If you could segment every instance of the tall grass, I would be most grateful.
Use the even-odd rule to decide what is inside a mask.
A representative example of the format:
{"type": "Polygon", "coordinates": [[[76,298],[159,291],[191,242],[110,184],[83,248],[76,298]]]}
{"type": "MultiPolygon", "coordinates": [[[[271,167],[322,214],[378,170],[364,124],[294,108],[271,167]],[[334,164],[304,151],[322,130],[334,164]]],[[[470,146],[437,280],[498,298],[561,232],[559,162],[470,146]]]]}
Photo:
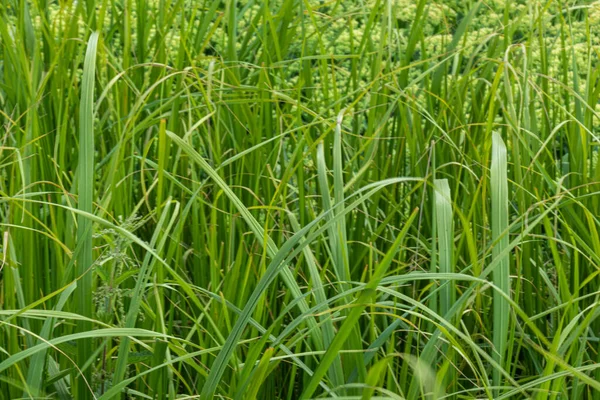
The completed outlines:
{"type": "Polygon", "coordinates": [[[379,0],[318,2],[311,0],[142,1],[1,1],[0,6],[0,227],[0,399],[234,398],[239,399],[379,398],[404,399],[479,398],[600,399],[599,314],[600,221],[598,100],[600,93],[598,54],[600,5],[586,1],[529,1],[379,0]]]}

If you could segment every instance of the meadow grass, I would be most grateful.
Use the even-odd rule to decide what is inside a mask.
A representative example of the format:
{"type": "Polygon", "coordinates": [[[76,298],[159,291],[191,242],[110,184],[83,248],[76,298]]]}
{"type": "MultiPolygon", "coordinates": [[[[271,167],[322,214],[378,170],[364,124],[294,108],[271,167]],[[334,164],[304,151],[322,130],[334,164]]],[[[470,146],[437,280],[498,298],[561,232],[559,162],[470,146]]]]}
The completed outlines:
{"type": "Polygon", "coordinates": [[[599,95],[600,3],[580,0],[482,1],[412,0],[142,0],[30,1],[0,0],[0,399],[310,399],[600,399],[600,235],[599,95]]]}

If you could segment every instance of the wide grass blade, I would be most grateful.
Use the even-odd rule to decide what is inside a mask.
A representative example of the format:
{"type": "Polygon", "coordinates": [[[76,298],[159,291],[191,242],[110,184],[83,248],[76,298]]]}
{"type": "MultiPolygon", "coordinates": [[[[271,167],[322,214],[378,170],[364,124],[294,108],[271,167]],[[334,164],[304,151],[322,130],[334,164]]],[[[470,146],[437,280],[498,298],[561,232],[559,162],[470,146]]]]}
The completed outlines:
{"type": "MultiPolygon", "coordinates": [[[[90,36],[87,47],[83,72],[79,114],[79,159],[77,180],[78,184],[78,209],[83,212],[93,213],[95,172],[94,121],[94,89],[97,51],[99,36],[99,32],[93,32],[90,36]]],[[[92,247],[93,225],[92,221],[80,214],[78,218],[77,237],[78,249],[76,265],[76,276],[78,280],[75,296],[78,311],[82,316],[93,317],[93,302],[92,297],[94,285],[93,278],[93,251],[92,247]]],[[[91,380],[92,372],[89,368],[77,379],[77,398],[86,399],[92,398],[88,385],[91,380]]],[[[93,352],[93,342],[90,338],[86,338],[78,345],[77,363],[82,366],[87,363],[93,352]]],[[[77,328],[77,332],[86,332],[92,330],[92,324],[87,321],[79,321],[77,328]]]]}
{"type": "MultiPolygon", "coordinates": [[[[437,226],[436,229],[438,237],[438,251],[439,273],[454,273],[454,231],[453,222],[452,203],[450,189],[447,179],[436,179],[434,182],[435,188],[436,222],[437,226]]],[[[456,295],[454,284],[446,284],[441,287],[439,301],[441,315],[446,315],[455,301],[456,295]]]]}
{"type": "MultiPolygon", "coordinates": [[[[492,273],[492,280],[503,294],[510,297],[510,255],[505,252],[509,245],[508,229],[509,213],[509,199],[507,169],[507,154],[506,147],[499,133],[493,132],[492,140],[491,174],[490,178],[492,205],[491,214],[493,247],[492,256],[497,265],[492,273]]],[[[502,366],[506,364],[506,354],[510,316],[510,307],[505,297],[500,293],[494,291],[493,302],[493,332],[494,358],[498,364],[502,366]]],[[[500,373],[495,369],[493,375],[493,382],[495,387],[501,387],[502,381],[500,373]]]]}
{"type": "MultiPolygon", "coordinates": [[[[454,229],[451,194],[449,184],[447,179],[434,179],[435,193],[435,201],[436,229],[438,240],[438,251],[439,273],[454,273],[454,229]]],[[[440,287],[439,300],[440,315],[447,316],[452,306],[456,301],[456,285],[454,281],[449,281],[440,287]]],[[[451,386],[452,391],[456,390],[455,377],[455,363],[452,350],[449,350],[445,344],[442,348],[442,353],[445,354],[445,366],[448,370],[445,379],[451,386]]]]}

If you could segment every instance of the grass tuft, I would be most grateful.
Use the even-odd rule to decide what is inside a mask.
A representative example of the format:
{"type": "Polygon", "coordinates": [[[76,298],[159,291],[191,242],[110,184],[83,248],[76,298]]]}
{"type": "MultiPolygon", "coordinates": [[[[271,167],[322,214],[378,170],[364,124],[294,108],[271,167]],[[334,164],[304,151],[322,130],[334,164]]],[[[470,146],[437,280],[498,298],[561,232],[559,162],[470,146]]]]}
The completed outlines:
{"type": "Polygon", "coordinates": [[[314,1],[306,0],[181,0],[0,1],[0,398],[115,399],[315,399],[598,399],[600,391],[598,294],[600,257],[600,70],[598,63],[599,2],[411,0],[314,1]]]}

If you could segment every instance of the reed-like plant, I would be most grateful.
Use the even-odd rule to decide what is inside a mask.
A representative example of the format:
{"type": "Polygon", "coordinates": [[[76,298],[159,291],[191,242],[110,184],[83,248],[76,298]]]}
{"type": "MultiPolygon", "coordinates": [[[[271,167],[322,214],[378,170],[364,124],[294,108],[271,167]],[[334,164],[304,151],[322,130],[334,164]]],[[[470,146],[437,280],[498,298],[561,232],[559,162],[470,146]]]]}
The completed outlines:
{"type": "Polygon", "coordinates": [[[599,308],[600,261],[599,66],[598,60],[600,5],[591,1],[316,0],[148,0],[0,1],[0,399],[184,399],[370,399],[600,399],[599,308]]]}

